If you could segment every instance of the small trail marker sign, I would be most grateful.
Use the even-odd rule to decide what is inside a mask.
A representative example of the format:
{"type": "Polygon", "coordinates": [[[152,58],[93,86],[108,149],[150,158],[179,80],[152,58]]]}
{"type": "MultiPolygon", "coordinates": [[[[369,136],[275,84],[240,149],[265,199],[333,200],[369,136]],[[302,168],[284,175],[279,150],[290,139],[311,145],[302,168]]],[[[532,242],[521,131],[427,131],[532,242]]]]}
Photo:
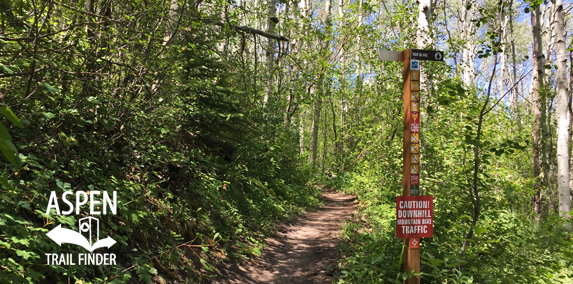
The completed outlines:
{"type": "MultiPolygon", "coordinates": [[[[424,50],[412,49],[411,52],[411,59],[416,59],[415,61],[421,60],[438,61],[443,61],[443,52],[439,51],[431,50],[424,50]]],[[[412,69],[410,70],[416,70],[414,69],[410,68],[412,69]]]]}
{"type": "Polygon", "coordinates": [[[433,237],[433,196],[397,196],[396,203],[397,228],[396,230],[397,238],[422,238],[433,237]]]}
{"type": "Polygon", "coordinates": [[[409,248],[412,249],[418,249],[420,244],[420,243],[418,238],[411,238],[410,240],[410,244],[409,248]]]}
{"type": "Polygon", "coordinates": [[[420,64],[418,60],[411,60],[410,63],[410,70],[414,70],[419,71],[420,69],[420,64]]]}
{"type": "Polygon", "coordinates": [[[411,133],[411,140],[410,142],[414,144],[418,144],[419,142],[419,133],[411,133]]]}

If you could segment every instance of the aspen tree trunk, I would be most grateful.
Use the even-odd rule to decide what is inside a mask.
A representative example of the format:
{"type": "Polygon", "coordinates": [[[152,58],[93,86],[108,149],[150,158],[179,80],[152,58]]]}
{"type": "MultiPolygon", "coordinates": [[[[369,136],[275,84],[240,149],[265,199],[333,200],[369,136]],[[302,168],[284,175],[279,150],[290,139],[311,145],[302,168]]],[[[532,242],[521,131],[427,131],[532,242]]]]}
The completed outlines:
{"type": "Polygon", "coordinates": [[[466,86],[470,86],[474,85],[475,79],[475,66],[474,68],[475,55],[473,51],[473,30],[475,26],[472,20],[475,9],[471,4],[470,9],[467,9],[468,5],[473,2],[469,0],[462,2],[462,31],[463,47],[462,56],[463,80],[466,86]]]}
{"type": "Polygon", "coordinates": [[[328,127],[326,127],[327,119],[327,111],[323,112],[323,145],[322,164],[322,172],[326,171],[325,170],[325,163],[327,156],[327,131],[328,127]]]}
{"type": "MultiPolygon", "coordinates": [[[[318,146],[318,137],[320,121],[320,116],[322,104],[322,96],[324,85],[321,81],[315,85],[320,89],[314,93],[316,93],[316,100],[314,104],[314,114],[313,118],[311,138],[310,151],[310,162],[313,168],[315,167],[316,163],[317,154],[318,146]]],[[[327,0],[325,8],[326,15],[324,19],[324,22],[327,27],[327,33],[331,28],[329,26],[331,22],[331,0],[327,0]]]]}
{"type": "MultiPolygon", "coordinates": [[[[504,92],[504,80],[506,60],[506,54],[504,45],[503,45],[506,41],[506,37],[507,33],[506,30],[507,22],[506,18],[503,14],[504,9],[502,7],[500,10],[501,15],[500,16],[501,22],[499,23],[500,27],[501,34],[500,37],[500,43],[502,47],[502,49],[500,53],[500,63],[498,81],[498,92],[500,97],[503,96],[504,92]]],[[[503,5],[505,1],[501,1],[501,5],[503,5]]]]}
{"type": "Polygon", "coordinates": [[[356,62],[357,66],[356,70],[357,80],[363,78],[361,78],[362,70],[362,64],[360,64],[361,48],[361,40],[360,30],[363,24],[363,14],[364,12],[362,8],[363,2],[363,0],[359,0],[359,6],[358,25],[358,29],[359,33],[357,37],[357,43],[356,62]]]}
{"type": "MultiPolygon", "coordinates": [[[[544,10],[545,18],[542,17],[543,22],[542,27],[543,28],[542,33],[545,37],[544,41],[546,45],[545,46],[544,57],[546,62],[550,62],[552,59],[552,51],[554,44],[553,39],[554,41],[554,35],[553,24],[552,24],[555,20],[555,5],[550,0],[546,5],[546,9],[544,10]]],[[[550,76],[546,76],[544,79],[544,85],[548,85],[550,76]]]]}
{"type": "Polygon", "coordinates": [[[513,76],[512,79],[512,92],[511,90],[512,98],[512,104],[514,112],[517,118],[517,121],[520,122],[519,112],[518,107],[518,93],[516,84],[517,82],[516,58],[515,45],[515,37],[513,23],[514,19],[513,18],[513,0],[510,0],[509,5],[509,20],[511,39],[512,63],[513,76]]]}
{"type": "MultiPolygon", "coordinates": [[[[345,107],[344,90],[345,84],[344,71],[345,63],[344,48],[341,48],[340,53],[340,68],[341,70],[340,75],[341,79],[340,89],[341,97],[340,106],[341,110],[340,115],[340,122],[341,126],[339,146],[339,150],[341,154],[342,160],[344,160],[344,152],[345,144],[344,146],[345,134],[345,126],[344,117],[345,107]]],[[[339,20],[339,33],[340,39],[342,39],[341,34],[342,36],[344,25],[344,0],[339,0],[338,4],[339,20]]]]}
{"type": "MultiPolygon", "coordinates": [[[[571,206],[569,182],[569,136],[568,99],[569,99],[567,79],[567,62],[565,42],[564,17],[563,0],[553,0],[556,14],[555,19],[552,24],[556,42],[555,46],[557,63],[557,131],[558,135],[557,142],[558,191],[559,195],[559,216],[570,219],[571,206]]],[[[567,223],[566,228],[571,232],[571,223],[567,223]]]]}
{"type": "MultiPolygon", "coordinates": [[[[266,83],[264,96],[263,101],[263,105],[266,109],[269,97],[272,92],[273,79],[274,59],[275,50],[276,42],[274,39],[268,38],[268,44],[266,53],[267,73],[267,79],[266,83]]],[[[278,22],[278,18],[276,16],[276,0],[268,0],[268,9],[267,30],[269,34],[274,34],[275,30],[276,23],[278,22]]]]}
{"type": "Polygon", "coordinates": [[[416,44],[419,49],[423,49],[432,44],[432,41],[430,37],[428,20],[431,16],[431,0],[418,0],[419,5],[418,6],[418,26],[416,44]]]}
{"type": "Polygon", "coordinates": [[[303,155],[304,153],[304,135],[305,131],[304,124],[304,118],[306,111],[301,111],[299,118],[299,144],[300,154],[303,155]]]}
{"type": "Polygon", "coordinates": [[[320,116],[322,100],[320,90],[316,92],[316,100],[314,104],[313,118],[311,134],[310,151],[310,163],[314,169],[316,163],[318,140],[318,136],[320,120],[320,116]]]}
{"type": "MultiPolygon", "coordinates": [[[[296,110],[294,103],[294,95],[296,92],[298,77],[298,69],[296,64],[291,63],[289,66],[289,71],[291,80],[290,85],[291,83],[289,94],[287,98],[287,103],[284,115],[283,123],[285,127],[291,123],[291,119],[294,114],[296,110]]],[[[290,36],[291,40],[290,45],[290,54],[297,54],[298,48],[298,40],[294,35],[296,32],[296,26],[293,25],[290,32],[290,36]]],[[[293,23],[297,22],[296,12],[297,4],[290,12],[290,5],[288,0],[286,4],[285,12],[292,22],[293,23]]]]}
{"type": "MultiPolygon", "coordinates": [[[[573,68],[570,67],[569,82],[569,101],[568,105],[569,125],[569,140],[572,144],[573,132],[573,76],[573,68]]],[[[569,170],[570,174],[569,186],[570,192],[573,187],[573,168],[571,165],[573,165],[573,156],[570,150],[569,155],[570,160],[570,164],[569,170]]],[[[573,63],[573,49],[569,53],[569,59],[570,63],[573,63]]],[[[570,202],[573,202],[573,196],[570,195],[570,202]]],[[[573,45],[573,38],[570,45],[573,45]]]]}
{"type": "MultiPolygon", "coordinates": [[[[416,44],[419,49],[424,49],[432,45],[432,40],[430,37],[429,23],[428,20],[431,16],[431,0],[419,0],[418,11],[418,24],[416,44]]],[[[428,88],[427,83],[431,82],[428,78],[428,74],[420,66],[420,76],[419,80],[421,93],[420,102],[421,105],[425,104],[427,98],[430,93],[428,92],[433,88],[428,88]],[[423,94],[422,92],[425,91],[429,93],[423,94]]],[[[422,147],[423,145],[423,141],[421,141],[419,146],[422,147]]],[[[420,161],[423,158],[423,152],[420,156],[420,161]]],[[[420,162],[420,166],[423,167],[424,165],[420,162]]],[[[423,116],[425,117],[425,113],[423,116]]]]}
{"type": "Polygon", "coordinates": [[[178,12],[179,8],[178,1],[176,0],[171,0],[170,3],[168,15],[168,20],[167,22],[169,26],[168,30],[165,34],[162,45],[167,45],[170,39],[176,31],[176,26],[178,19],[178,12]]]}
{"type": "MultiPolygon", "coordinates": [[[[539,106],[541,114],[540,121],[541,134],[540,145],[541,168],[543,173],[542,186],[547,189],[548,197],[552,194],[549,190],[550,186],[550,153],[552,148],[551,145],[553,142],[550,132],[551,126],[551,109],[548,105],[549,101],[548,93],[550,76],[543,76],[540,87],[539,106]]],[[[544,61],[543,65],[540,66],[545,73],[545,66],[547,62],[551,62],[552,55],[553,39],[552,23],[555,18],[555,7],[552,2],[547,2],[541,15],[542,25],[542,37],[545,36],[545,50],[543,55],[544,61]]],[[[547,203],[551,207],[552,203],[547,203]]],[[[548,211],[552,211],[550,207],[548,211]]]]}
{"type": "Polygon", "coordinates": [[[544,79],[544,60],[542,44],[540,16],[541,14],[541,9],[538,5],[535,9],[531,9],[531,23],[533,35],[533,52],[532,65],[533,72],[531,87],[533,100],[532,101],[532,105],[534,117],[534,124],[532,132],[533,152],[533,159],[535,183],[534,188],[537,189],[533,199],[535,212],[538,216],[540,212],[541,189],[543,184],[541,174],[540,151],[540,124],[542,113],[540,110],[540,88],[542,87],[544,79]]]}

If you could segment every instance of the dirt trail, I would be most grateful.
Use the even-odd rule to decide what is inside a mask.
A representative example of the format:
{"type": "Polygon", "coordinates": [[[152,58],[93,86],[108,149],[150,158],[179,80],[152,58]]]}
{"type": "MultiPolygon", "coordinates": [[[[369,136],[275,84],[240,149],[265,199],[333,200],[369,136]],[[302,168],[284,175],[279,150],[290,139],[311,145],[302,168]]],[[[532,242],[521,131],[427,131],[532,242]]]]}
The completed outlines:
{"type": "Polygon", "coordinates": [[[322,197],[326,204],[316,211],[308,213],[295,222],[290,226],[286,226],[273,237],[267,239],[267,247],[253,265],[245,267],[241,266],[234,266],[221,270],[222,274],[211,283],[223,284],[238,283],[290,283],[331,283],[332,279],[327,270],[336,264],[336,244],[343,220],[347,218],[357,205],[353,202],[355,197],[336,192],[332,190],[324,190],[322,197]]]}

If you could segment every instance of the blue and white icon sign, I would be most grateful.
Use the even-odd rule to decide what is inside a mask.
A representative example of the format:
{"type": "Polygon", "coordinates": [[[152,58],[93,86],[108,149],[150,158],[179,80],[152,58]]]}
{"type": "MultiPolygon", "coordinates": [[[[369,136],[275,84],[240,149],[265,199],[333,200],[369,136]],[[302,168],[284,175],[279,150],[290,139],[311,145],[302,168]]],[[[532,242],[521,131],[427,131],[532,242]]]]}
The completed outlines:
{"type": "Polygon", "coordinates": [[[419,72],[420,68],[419,60],[411,60],[410,63],[410,70],[418,70],[419,72]]]}

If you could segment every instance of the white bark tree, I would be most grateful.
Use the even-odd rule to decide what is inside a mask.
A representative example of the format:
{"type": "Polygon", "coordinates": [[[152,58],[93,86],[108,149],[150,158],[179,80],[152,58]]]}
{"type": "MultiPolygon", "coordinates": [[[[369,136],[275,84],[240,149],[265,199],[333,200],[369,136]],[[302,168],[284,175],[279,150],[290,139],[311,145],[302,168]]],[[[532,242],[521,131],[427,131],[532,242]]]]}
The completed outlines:
{"type": "MultiPolygon", "coordinates": [[[[267,79],[265,87],[265,91],[263,101],[263,106],[266,107],[269,99],[269,97],[272,92],[273,79],[274,59],[276,42],[273,38],[268,38],[268,42],[266,54],[267,72],[267,79]]],[[[268,0],[268,11],[267,28],[267,32],[274,35],[277,22],[278,24],[278,19],[276,16],[276,0],[268,0]]]]}
{"type": "Polygon", "coordinates": [[[432,41],[430,35],[429,24],[428,20],[430,19],[431,15],[431,0],[418,0],[418,26],[416,44],[419,49],[423,49],[432,44],[432,41]]]}
{"type": "MultiPolygon", "coordinates": [[[[312,130],[311,134],[310,153],[310,163],[314,168],[316,164],[318,145],[318,137],[322,105],[322,94],[324,90],[324,85],[321,81],[316,84],[319,90],[315,92],[316,99],[314,104],[312,130]]],[[[332,0],[327,0],[325,6],[325,16],[323,22],[325,25],[325,33],[330,33],[331,25],[331,14],[332,0]]]]}
{"type": "MultiPolygon", "coordinates": [[[[559,216],[570,219],[571,205],[569,183],[569,128],[568,105],[569,94],[567,78],[567,58],[565,42],[565,31],[563,0],[553,0],[555,15],[555,19],[552,23],[552,30],[555,35],[555,43],[557,70],[557,110],[557,169],[558,173],[557,181],[559,197],[559,216]]],[[[571,232],[571,223],[567,223],[566,227],[571,232]]]]}
{"type": "Polygon", "coordinates": [[[475,12],[475,6],[472,0],[464,0],[461,5],[461,14],[460,18],[461,26],[461,35],[463,43],[462,60],[463,80],[466,86],[472,86],[475,81],[475,65],[476,47],[474,38],[475,26],[475,22],[473,21],[475,12]]]}
{"type": "Polygon", "coordinates": [[[541,116],[543,115],[540,109],[540,89],[543,85],[545,72],[544,66],[545,62],[543,52],[541,30],[541,8],[538,6],[531,8],[531,23],[533,35],[533,50],[532,67],[533,71],[531,87],[532,97],[532,105],[534,117],[534,123],[532,132],[533,152],[534,178],[536,178],[536,182],[534,186],[536,190],[534,197],[534,211],[538,216],[540,213],[540,208],[542,181],[540,155],[541,145],[540,132],[541,116]]]}

